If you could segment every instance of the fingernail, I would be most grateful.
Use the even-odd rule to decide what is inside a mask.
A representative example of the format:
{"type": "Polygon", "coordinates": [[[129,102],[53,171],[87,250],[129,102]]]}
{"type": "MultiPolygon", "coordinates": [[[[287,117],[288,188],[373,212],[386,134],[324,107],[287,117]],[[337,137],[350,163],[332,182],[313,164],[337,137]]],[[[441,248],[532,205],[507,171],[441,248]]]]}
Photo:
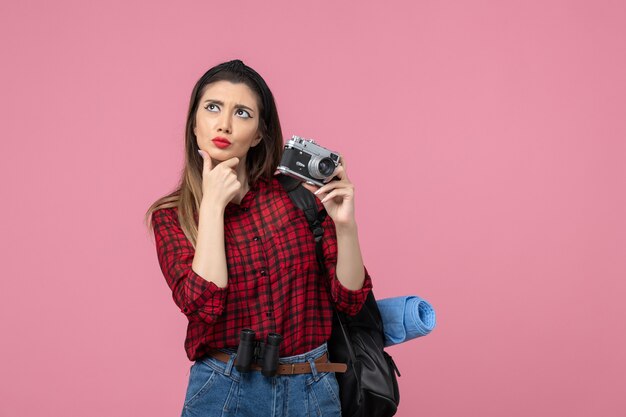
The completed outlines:
{"type": "Polygon", "coordinates": [[[204,157],[201,150],[199,149],[198,148],[198,152],[203,159],[204,157]]]}
{"type": "Polygon", "coordinates": [[[313,193],[315,194],[316,196],[320,191],[320,189],[319,189],[313,193]]]}

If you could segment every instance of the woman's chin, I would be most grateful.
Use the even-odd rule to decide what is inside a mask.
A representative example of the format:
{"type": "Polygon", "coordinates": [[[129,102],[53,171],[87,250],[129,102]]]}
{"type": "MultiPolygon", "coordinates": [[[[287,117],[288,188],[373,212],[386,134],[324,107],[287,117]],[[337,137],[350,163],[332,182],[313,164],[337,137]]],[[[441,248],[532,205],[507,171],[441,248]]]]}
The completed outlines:
{"type": "Polygon", "coordinates": [[[233,152],[229,152],[219,151],[216,152],[214,151],[209,153],[209,155],[214,163],[224,162],[224,161],[237,157],[241,160],[243,159],[242,156],[237,155],[233,152]]]}
{"type": "Polygon", "coordinates": [[[210,155],[212,162],[212,163],[214,167],[218,164],[231,159],[235,157],[238,157],[240,161],[239,160],[240,164],[244,158],[243,158],[239,156],[230,154],[231,155],[210,155]]]}
{"type": "Polygon", "coordinates": [[[217,157],[213,156],[211,158],[213,168],[214,167],[219,164],[223,162],[229,158],[217,157]]]}

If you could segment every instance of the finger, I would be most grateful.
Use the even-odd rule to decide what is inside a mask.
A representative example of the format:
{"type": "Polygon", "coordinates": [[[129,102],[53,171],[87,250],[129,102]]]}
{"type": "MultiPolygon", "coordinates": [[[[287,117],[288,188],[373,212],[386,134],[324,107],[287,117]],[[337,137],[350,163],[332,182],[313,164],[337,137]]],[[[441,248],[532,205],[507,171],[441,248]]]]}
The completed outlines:
{"type": "Polygon", "coordinates": [[[343,155],[341,155],[339,159],[339,164],[343,166],[345,168],[346,166],[345,159],[343,155]]]}
{"type": "Polygon", "coordinates": [[[314,194],[321,188],[315,185],[304,182],[302,184],[303,187],[314,194]]]}
{"type": "Polygon", "coordinates": [[[332,175],[334,176],[332,177],[337,177],[341,180],[346,179],[347,177],[345,170],[345,168],[343,165],[339,164],[336,168],[332,175]]]}
{"type": "Polygon", "coordinates": [[[345,198],[350,196],[349,190],[345,189],[336,189],[326,195],[320,202],[324,203],[328,201],[337,197],[341,197],[345,198]]]}
{"type": "Polygon", "coordinates": [[[229,181],[225,182],[225,187],[226,187],[234,192],[234,191],[238,191],[242,186],[241,182],[236,179],[236,177],[232,178],[230,178],[229,181]]]}
{"type": "Polygon", "coordinates": [[[236,157],[232,157],[234,158],[231,158],[222,162],[221,164],[229,168],[234,169],[236,168],[240,160],[236,157]]]}
{"type": "Polygon", "coordinates": [[[346,181],[340,180],[342,181],[331,181],[320,188],[319,189],[316,194],[318,195],[322,194],[327,193],[337,188],[341,188],[346,187],[350,184],[346,181]]]}
{"type": "Polygon", "coordinates": [[[202,150],[198,149],[198,153],[199,153],[203,160],[203,170],[207,169],[207,172],[212,170],[213,166],[212,158],[209,157],[207,152],[202,150]]]}

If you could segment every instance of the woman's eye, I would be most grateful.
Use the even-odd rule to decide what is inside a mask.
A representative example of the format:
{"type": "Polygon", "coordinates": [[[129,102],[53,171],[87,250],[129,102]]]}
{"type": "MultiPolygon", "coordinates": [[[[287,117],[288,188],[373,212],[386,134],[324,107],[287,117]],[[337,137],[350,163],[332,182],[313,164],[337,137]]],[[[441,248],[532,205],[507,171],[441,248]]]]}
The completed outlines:
{"type": "Polygon", "coordinates": [[[208,111],[215,112],[219,111],[219,107],[217,105],[210,103],[205,107],[208,111]]]}
{"type": "Polygon", "coordinates": [[[235,114],[240,117],[245,118],[249,118],[251,117],[249,113],[245,110],[241,109],[237,109],[236,113],[235,114]]]}

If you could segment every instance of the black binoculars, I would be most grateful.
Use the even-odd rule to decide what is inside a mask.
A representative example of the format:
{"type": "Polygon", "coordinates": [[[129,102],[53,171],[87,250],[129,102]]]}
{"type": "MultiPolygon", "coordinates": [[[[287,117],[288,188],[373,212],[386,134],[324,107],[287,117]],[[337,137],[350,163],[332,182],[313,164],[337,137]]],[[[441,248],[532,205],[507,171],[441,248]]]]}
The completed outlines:
{"type": "Polygon", "coordinates": [[[240,342],[237,350],[237,354],[235,362],[235,368],[242,373],[249,372],[253,361],[261,360],[261,371],[264,376],[269,377],[275,376],[277,372],[279,355],[279,346],[283,339],[281,335],[276,333],[268,333],[266,343],[255,341],[255,331],[248,329],[243,329],[240,334],[240,342]]]}

